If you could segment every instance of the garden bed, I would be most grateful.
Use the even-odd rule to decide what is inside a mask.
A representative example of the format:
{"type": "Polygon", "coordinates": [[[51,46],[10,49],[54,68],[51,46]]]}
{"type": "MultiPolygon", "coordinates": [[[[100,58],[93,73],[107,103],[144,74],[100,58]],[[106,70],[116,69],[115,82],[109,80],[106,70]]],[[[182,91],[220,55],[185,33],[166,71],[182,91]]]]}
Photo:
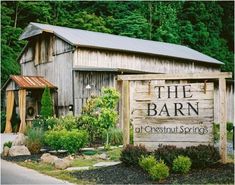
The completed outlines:
{"type": "MultiPolygon", "coordinates": [[[[139,168],[135,167],[127,167],[122,164],[113,166],[107,167],[84,171],[71,172],[71,174],[78,179],[92,182],[98,184],[148,184],[159,183],[158,182],[151,181],[149,175],[139,168]]],[[[218,164],[212,167],[204,169],[198,170],[193,170],[188,174],[184,175],[178,174],[172,174],[166,179],[160,183],[165,184],[206,184],[210,183],[215,184],[213,183],[220,184],[234,184],[234,165],[230,163],[231,164],[218,164]]]]}

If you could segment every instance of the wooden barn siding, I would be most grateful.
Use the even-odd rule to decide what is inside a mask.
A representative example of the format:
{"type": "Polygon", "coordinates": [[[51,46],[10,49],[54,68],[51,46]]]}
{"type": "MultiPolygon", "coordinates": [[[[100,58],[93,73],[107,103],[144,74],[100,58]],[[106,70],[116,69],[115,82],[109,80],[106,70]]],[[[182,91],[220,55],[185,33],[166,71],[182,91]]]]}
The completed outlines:
{"type": "Polygon", "coordinates": [[[181,60],[177,61],[173,59],[169,59],[150,56],[138,54],[134,54],[117,52],[105,50],[88,49],[80,48],[75,52],[74,67],[77,68],[80,66],[94,67],[109,68],[115,68],[144,71],[151,73],[174,73],[201,72],[206,71],[211,72],[216,71],[220,71],[219,68],[209,64],[208,65],[202,64],[198,62],[185,61],[181,60]]]}
{"type": "Polygon", "coordinates": [[[22,56],[20,61],[21,65],[21,73],[22,75],[43,76],[52,83],[56,86],[58,87],[58,101],[59,115],[64,115],[68,113],[68,108],[69,104],[73,104],[72,91],[72,64],[73,56],[72,49],[69,45],[58,38],[55,38],[54,41],[53,48],[53,52],[54,54],[52,58],[52,62],[44,63],[39,65],[35,65],[33,60],[27,62],[23,59],[28,58],[24,55],[29,55],[29,53],[25,52],[22,56]]]}
{"type": "Polygon", "coordinates": [[[87,72],[75,71],[74,74],[74,105],[75,115],[79,115],[81,112],[83,106],[86,102],[88,98],[92,95],[100,95],[102,87],[114,87],[115,85],[115,74],[110,72],[87,72]],[[86,89],[87,84],[91,85],[91,89],[86,89]]]}

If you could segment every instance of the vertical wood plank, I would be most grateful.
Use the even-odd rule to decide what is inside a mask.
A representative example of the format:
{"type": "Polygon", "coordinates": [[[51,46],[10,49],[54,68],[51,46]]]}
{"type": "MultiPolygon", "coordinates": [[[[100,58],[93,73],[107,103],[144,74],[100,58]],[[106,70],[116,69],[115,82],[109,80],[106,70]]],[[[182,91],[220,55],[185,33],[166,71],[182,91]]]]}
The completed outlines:
{"type": "Polygon", "coordinates": [[[227,111],[226,92],[226,82],[225,78],[219,78],[219,94],[220,100],[219,105],[220,103],[219,110],[220,114],[219,118],[220,124],[220,154],[222,161],[222,163],[226,163],[227,161],[227,133],[226,126],[227,118],[226,120],[227,115],[227,111]]]}
{"type": "MultiPolygon", "coordinates": [[[[119,116],[119,120],[118,124],[119,128],[123,129],[123,118],[122,115],[123,117],[122,112],[123,114],[122,107],[122,96],[120,96],[118,107],[119,116]]],[[[122,95],[122,81],[116,81],[115,79],[116,83],[116,87],[117,91],[121,94],[119,95],[122,95]]]]}
{"type": "Polygon", "coordinates": [[[122,109],[123,113],[122,111],[123,117],[123,144],[124,146],[128,144],[129,144],[130,138],[129,129],[130,131],[130,100],[129,95],[130,97],[129,90],[130,92],[129,85],[129,81],[123,81],[122,92],[122,109]]]}

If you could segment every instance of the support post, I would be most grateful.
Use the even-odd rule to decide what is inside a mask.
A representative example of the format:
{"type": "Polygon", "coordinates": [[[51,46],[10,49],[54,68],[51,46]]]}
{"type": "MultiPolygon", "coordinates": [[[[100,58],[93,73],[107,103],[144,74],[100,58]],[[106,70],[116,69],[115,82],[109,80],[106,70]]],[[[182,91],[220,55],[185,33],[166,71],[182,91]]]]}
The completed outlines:
{"type": "Polygon", "coordinates": [[[219,78],[219,95],[220,99],[219,104],[219,112],[220,114],[219,118],[220,124],[220,154],[222,162],[222,163],[226,163],[227,161],[227,131],[226,127],[227,121],[227,109],[226,86],[226,82],[225,78],[219,78]]]}
{"type": "Polygon", "coordinates": [[[123,81],[122,86],[122,116],[123,122],[122,120],[123,126],[123,144],[124,146],[128,144],[129,144],[130,138],[130,133],[129,135],[130,127],[130,96],[129,81],[123,81]]]}

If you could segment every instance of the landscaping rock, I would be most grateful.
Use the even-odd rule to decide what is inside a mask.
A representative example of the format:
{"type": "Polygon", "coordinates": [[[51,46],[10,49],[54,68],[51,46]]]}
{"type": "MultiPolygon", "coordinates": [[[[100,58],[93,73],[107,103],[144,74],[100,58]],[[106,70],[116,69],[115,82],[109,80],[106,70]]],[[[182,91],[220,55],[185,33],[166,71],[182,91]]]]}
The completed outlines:
{"type": "Polygon", "coordinates": [[[82,167],[72,167],[65,169],[68,171],[76,171],[89,170],[90,167],[89,166],[86,166],[82,167]]]}
{"type": "Polygon", "coordinates": [[[67,159],[59,159],[55,160],[55,168],[64,170],[65,169],[71,165],[71,162],[67,159]]]}
{"type": "Polygon", "coordinates": [[[108,160],[108,155],[105,153],[103,153],[99,155],[99,159],[108,160]]]}
{"type": "Polygon", "coordinates": [[[100,162],[93,165],[93,167],[101,167],[112,166],[122,163],[120,161],[118,162],[100,162]]]}
{"type": "Polygon", "coordinates": [[[26,136],[24,134],[20,133],[19,133],[15,139],[12,144],[12,146],[22,146],[26,144],[26,136]]]}
{"type": "Polygon", "coordinates": [[[5,146],[2,153],[4,157],[7,157],[9,153],[10,148],[7,146],[5,146]]]}
{"type": "Polygon", "coordinates": [[[31,154],[27,147],[23,146],[12,146],[9,150],[9,155],[12,156],[29,155],[31,155],[31,154]]]}
{"type": "Polygon", "coordinates": [[[43,163],[54,164],[57,159],[60,159],[56,156],[52,155],[48,153],[46,153],[42,155],[41,158],[40,158],[43,163]]]}

